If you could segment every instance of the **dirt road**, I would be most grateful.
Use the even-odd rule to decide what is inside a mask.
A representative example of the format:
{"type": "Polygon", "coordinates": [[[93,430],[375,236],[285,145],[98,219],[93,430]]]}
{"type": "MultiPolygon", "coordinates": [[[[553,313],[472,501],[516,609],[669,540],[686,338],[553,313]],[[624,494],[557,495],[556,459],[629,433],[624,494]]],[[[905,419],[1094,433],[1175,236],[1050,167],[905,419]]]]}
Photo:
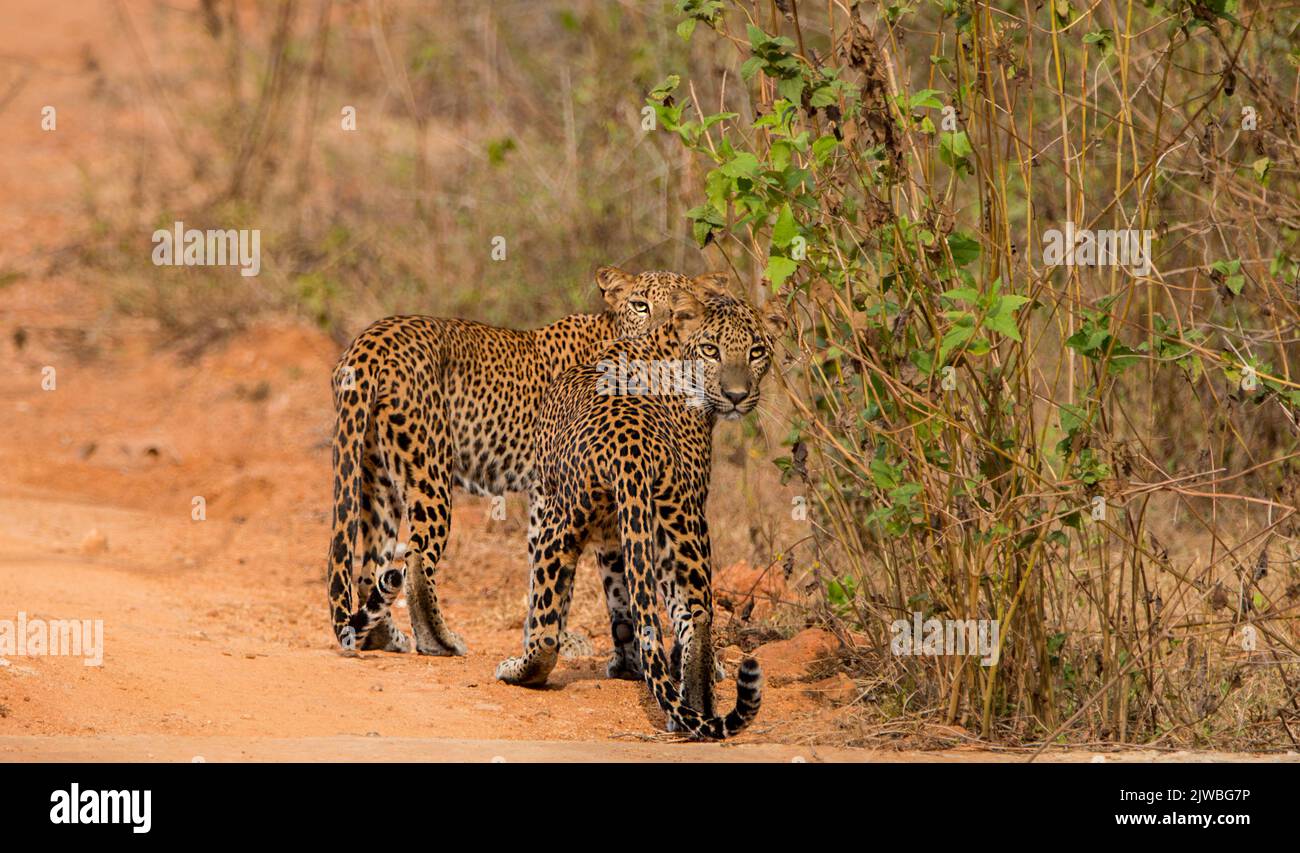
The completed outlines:
{"type": "MultiPolygon", "coordinates": [[[[339,347],[310,326],[284,325],[251,331],[190,360],[187,345],[158,349],[154,328],[123,321],[90,273],[72,280],[58,273],[60,252],[92,228],[97,212],[84,205],[80,190],[128,167],[133,139],[169,140],[174,116],[129,96],[116,80],[141,80],[150,64],[167,60],[156,30],[181,14],[144,1],[124,4],[141,45],[106,36],[124,32],[114,4],[59,4],[5,0],[0,46],[0,161],[6,163],[0,233],[0,620],[82,619],[103,621],[103,666],[84,666],[80,658],[12,655],[0,664],[0,758],[187,756],[196,737],[243,745],[218,755],[313,755],[382,756],[393,738],[422,739],[410,758],[468,754],[465,742],[528,741],[535,756],[546,742],[591,741],[605,751],[653,734],[660,724],[638,685],[602,678],[608,642],[594,573],[584,570],[572,626],[592,639],[591,655],[562,663],[546,690],[509,688],[491,678],[497,661],[519,651],[525,587],[522,500],[511,500],[506,520],[491,520],[484,500],[459,499],[443,576],[447,614],[472,648],[465,659],[441,659],[375,653],[351,660],[337,655],[328,626],[323,571],[328,534],[330,409],[327,380],[339,347]],[[52,106],[54,130],[42,123],[52,106]]],[[[825,710],[804,684],[773,687],[752,740],[798,740],[800,721],[825,710]]],[[[674,746],[650,743],[637,755],[681,756],[674,746]]]]}
{"type": "MultiPolygon", "coordinates": [[[[459,500],[443,577],[447,612],[472,648],[468,657],[452,659],[373,653],[355,659],[338,656],[327,624],[323,577],[329,498],[328,435],[331,415],[325,382],[336,346],[306,327],[280,326],[248,332],[191,364],[122,337],[103,341],[98,356],[69,354],[34,331],[22,349],[10,352],[2,388],[6,411],[0,435],[0,618],[103,620],[103,666],[85,666],[79,658],[21,657],[0,668],[0,735],[311,737],[599,740],[650,736],[660,724],[637,684],[605,680],[602,663],[609,650],[594,571],[582,571],[573,627],[590,638],[593,654],[564,662],[543,691],[513,688],[492,680],[494,665],[519,647],[525,590],[522,507],[513,504],[506,521],[492,521],[484,500],[459,500]],[[55,389],[42,389],[43,367],[56,367],[55,389]]],[[[772,687],[754,740],[794,740],[797,721],[822,709],[804,682],[772,687]]],[[[0,319],[5,329],[32,328],[61,289],[56,282],[12,286],[0,319]]]]}

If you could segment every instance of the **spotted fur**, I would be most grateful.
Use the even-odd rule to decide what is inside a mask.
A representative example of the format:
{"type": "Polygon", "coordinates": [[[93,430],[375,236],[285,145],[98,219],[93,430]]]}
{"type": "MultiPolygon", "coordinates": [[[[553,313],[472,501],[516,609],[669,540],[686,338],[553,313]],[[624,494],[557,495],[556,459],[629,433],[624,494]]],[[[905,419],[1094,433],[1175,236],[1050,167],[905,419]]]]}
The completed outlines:
{"type": "Polygon", "coordinates": [[[436,575],[450,531],[452,485],[482,496],[529,490],[534,482],[533,427],[543,390],[566,368],[587,362],[602,347],[619,338],[640,336],[668,319],[673,294],[682,287],[704,291],[716,287],[716,276],[689,278],[670,273],[631,274],[606,266],[595,275],[608,308],[600,314],[574,315],[533,331],[514,331],[463,320],[418,316],[389,317],[363,331],[343,354],[332,376],[337,419],[333,447],[334,495],[333,529],[328,561],[328,590],[334,634],[344,651],[364,649],[410,650],[410,641],[392,622],[391,605],[405,584],[417,653],[437,655],[465,654],[464,641],[446,625],[437,598],[436,575]],[[404,516],[411,527],[404,568],[398,561],[398,528],[404,516]]]}
{"type": "Polygon", "coordinates": [[[620,342],[604,350],[595,362],[566,370],[548,392],[541,406],[536,435],[541,475],[534,501],[535,517],[530,534],[530,613],[525,625],[524,654],[500,663],[496,677],[513,684],[542,684],[555,664],[572,593],[574,570],[583,548],[592,542],[603,555],[618,552],[630,594],[630,632],[644,679],[674,728],[697,737],[718,739],[736,734],[752,721],[761,703],[761,673],[756,660],[746,659],[737,673],[737,704],[725,717],[714,714],[712,626],[711,549],[705,511],[710,476],[712,432],[716,419],[737,419],[758,405],[760,383],[769,366],[775,338],[785,323],[776,305],[761,313],[731,296],[683,293],[676,295],[671,319],[641,339],[620,342]],[[686,394],[601,393],[603,377],[621,354],[629,361],[692,361],[703,368],[686,394]],[[657,613],[659,591],[665,594],[681,659],[679,687],[663,650],[657,613]]]}

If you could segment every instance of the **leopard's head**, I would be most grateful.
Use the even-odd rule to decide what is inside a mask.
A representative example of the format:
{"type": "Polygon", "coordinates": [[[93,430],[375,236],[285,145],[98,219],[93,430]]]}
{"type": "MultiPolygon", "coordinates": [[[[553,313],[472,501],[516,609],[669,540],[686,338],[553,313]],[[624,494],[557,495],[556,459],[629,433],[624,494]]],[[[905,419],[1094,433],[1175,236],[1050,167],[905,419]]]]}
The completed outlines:
{"type": "Polygon", "coordinates": [[[786,313],[778,301],[770,299],[760,310],[724,293],[711,293],[700,296],[688,291],[679,291],[673,298],[671,327],[679,342],[682,361],[693,365],[694,387],[693,394],[703,408],[721,419],[737,419],[753,410],[760,398],[760,384],[773,360],[776,341],[786,328],[786,313]]]}
{"type": "Polygon", "coordinates": [[[609,310],[613,313],[619,338],[639,338],[671,318],[675,296],[680,292],[691,293],[697,300],[725,293],[727,277],[726,273],[710,273],[693,277],[666,271],[647,271],[635,275],[611,266],[603,266],[596,271],[596,279],[609,310]]]}

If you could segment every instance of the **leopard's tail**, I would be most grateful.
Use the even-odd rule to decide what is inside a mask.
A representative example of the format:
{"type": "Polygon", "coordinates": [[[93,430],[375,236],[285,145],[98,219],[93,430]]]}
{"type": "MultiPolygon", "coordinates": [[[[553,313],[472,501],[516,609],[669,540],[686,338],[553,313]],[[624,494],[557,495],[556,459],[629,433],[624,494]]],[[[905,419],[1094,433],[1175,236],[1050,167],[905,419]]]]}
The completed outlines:
{"type": "Polygon", "coordinates": [[[359,609],[355,609],[354,570],[355,552],[362,505],[362,482],[367,428],[374,407],[378,380],[364,364],[358,365],[345,355],[333,374],[332,385],[337,416],[332,452],[334,479],[334,509],[328,567],[328,590],[334,634],[343,650],[352,651],[362,648],[367,636],[400,592],[404,579],[402,569],[392,568],[382,574],[359,609]]]}
{"type": "Polygon", "coordinates": [[[655,515],[649,477],[622,471],[617,482],[617,513],[633,620],[638,630],[644,677],[648,687],[676,730],[687,732],[696,737],[716,740],[736,735],[749,725],[757,715],[761,703],[762,675],[758,662],[751,657],[743,661],[737,673],[737,699],[734,709],[724,716],[706,716],[684,703],[679,687],[673,682],[670,668],[664,652],[657,612],[657,584],[655,576],[654,520],[655,515]]]}

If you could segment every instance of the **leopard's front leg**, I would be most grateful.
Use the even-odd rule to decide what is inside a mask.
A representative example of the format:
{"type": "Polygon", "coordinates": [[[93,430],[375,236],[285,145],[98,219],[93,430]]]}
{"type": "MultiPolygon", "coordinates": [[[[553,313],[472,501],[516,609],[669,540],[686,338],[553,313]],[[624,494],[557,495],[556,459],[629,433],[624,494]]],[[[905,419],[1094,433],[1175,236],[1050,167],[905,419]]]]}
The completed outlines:
{"type": "Polygon", "coordinates": [[[511,684],[535,687],[544,683],[558,660],[561,634],[581,545],[566,513],[557,508],[555,498],[537,498],[530,513],[529,548],[530,580],[529,612],[525,622],[524,650],[522,656],[509,658],[501,662],[496,669],[496,678],[511,684]]]}

